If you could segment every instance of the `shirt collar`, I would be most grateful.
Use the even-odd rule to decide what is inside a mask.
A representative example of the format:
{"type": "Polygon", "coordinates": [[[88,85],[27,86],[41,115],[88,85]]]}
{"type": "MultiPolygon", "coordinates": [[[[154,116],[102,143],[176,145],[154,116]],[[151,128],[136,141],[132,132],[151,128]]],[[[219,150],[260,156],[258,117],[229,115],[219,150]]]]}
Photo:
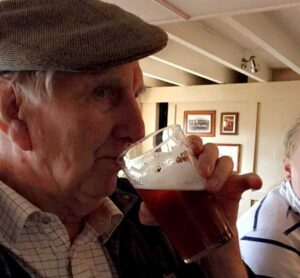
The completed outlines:
{"type": "Polygon", "coordinates": [[[300,213],[300,200],[296,195],[294,191],[290,182],[288,181],[283,181],[282,183],[279,191],[281,195],[285,197],[288,201],[289,205],[291,206],[294,211],[300,213]]]}
{"type": "MultiPolygon", "coordinates": [[[[0,182],[0,237],[1,235],[9,242],[16,242],[27,220],[31,220],[39,222],[48,223],[58,218],[53,214],[44,212],[27,200],[11,188],[2,182],[0,182]]],[[[104,243],[108,240],[111,235],[123,219],[123,214],[113,202],[107,197],[103,199],[103,200],[100,206],[87,217],[87,224],[94,230],[97,236],[101,236],[104,243]]]]}
{"type": "Polygon", "coordinates": [[[100,206],[89,215],[87,219],[87,225],[88,225],[93,228],[96,233],[96,236],[99,237],[101,236],[103,243],[106,243],[111,235],[117,227],[121,222],[124,216],[123,214],[115,204],[107,197],[105,198],[104,198],[100,206]]]}
{"type": "Polygon", "coordinates": [[[6,240],[15,242],[17,239],[27,219],[35,214],[39,214],[41,210],[35,206],[11,188],[2,182],[0,182],[0,233],[6,240]]]}

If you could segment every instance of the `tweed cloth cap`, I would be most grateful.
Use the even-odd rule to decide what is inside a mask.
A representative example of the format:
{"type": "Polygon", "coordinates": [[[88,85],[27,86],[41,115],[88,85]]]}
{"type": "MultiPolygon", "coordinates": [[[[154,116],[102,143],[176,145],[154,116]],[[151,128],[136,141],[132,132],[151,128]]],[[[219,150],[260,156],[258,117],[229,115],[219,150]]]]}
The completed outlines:
{"type": "Polygon", "coordinates": [[[68,71],[102,69],[140,59],[161,50],[167,44],[167,34],[158,27],[149,24],[132,14],[125,11],[114,5],[95,0],[0,0],[0,71],[49,70],[68,71]]]}

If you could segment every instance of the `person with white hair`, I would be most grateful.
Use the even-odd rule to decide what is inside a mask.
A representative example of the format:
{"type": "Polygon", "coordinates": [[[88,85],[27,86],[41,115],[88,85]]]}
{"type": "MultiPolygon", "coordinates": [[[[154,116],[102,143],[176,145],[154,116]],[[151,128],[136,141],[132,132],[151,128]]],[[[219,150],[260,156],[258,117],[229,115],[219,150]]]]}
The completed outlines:
{"type": "MultiPolygon", "coordinates": [[[[203,270],[211,277],[246,277],[251,274],[241,259],[236,234],[230,242],[212,253],[199,263],[185,264],[158,226],[151,226],[151,216],[139,197],[126,179],[118,179],[119,166],[117,159],[124,149],[144,136],[144,126],[137,100],[144,90],[143,78],[138,60],[162,49],[167,43],[167,35],[163,30],[146,22],[114,5],[95,0],[1,0],[0,5],[0,210],[0,277],[110,277],[133,278],[176,277],[204,277],[203,270]]],[[[236,214],[239,200],[243,190],[261,187],[261,180],[254,174],[232,175],[232,161],[227,157],[218,158],[217,147],[212,144],[203,145],[200,138],[189,138],[198,162],[198,172],[207,179],[206,188],[215,193],[219,205],[236,233],[236,214]]]]}
{"type": "Polygon", "coordinates": [[[257,275],[272,277],[299,277],[300,273],[300,199],[300,117],[289,127],[285,135],[284,144],[285,154],[283,168],[284,166],[285,177],[283,181],[269,192],[264,198],[238,219],[238,227],[242,257],[245,261],[257,275]]]}

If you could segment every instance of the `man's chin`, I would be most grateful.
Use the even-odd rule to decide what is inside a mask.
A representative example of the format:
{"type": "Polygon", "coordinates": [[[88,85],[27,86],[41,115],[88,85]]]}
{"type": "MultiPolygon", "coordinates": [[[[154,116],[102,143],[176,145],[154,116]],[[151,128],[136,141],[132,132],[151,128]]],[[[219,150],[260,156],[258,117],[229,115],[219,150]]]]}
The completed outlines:
{"type": "Polygon", "coordinates": [[[106,179],[106,181],[101,181],[101,183],[97,185],[100,186],[99,191],[97,190],[98,191],[97,194],[99,197],[106,197],[112,195],[115,191],[117,187],[117,175],[114,175],[109,178],[106,179]]]}

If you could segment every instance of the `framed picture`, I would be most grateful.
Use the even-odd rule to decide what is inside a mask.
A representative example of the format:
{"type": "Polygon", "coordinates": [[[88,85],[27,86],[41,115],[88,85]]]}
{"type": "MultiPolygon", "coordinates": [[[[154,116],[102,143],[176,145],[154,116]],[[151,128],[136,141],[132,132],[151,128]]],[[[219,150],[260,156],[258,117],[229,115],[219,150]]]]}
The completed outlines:
{"type": "Polygon", "coordinates": [[[221,113],[220,133],[220,134],[227,135],[234,135],[238,134],[238,123],[239,113],[235,112],[223,112],[225,113],[221,113]]]}
{"type": "Polygon", "coordinates": [[[232,158],[234,165],[234,166],[233,170],[239,172],[240,170],[240,154],[241,144],[221,144],[219,143],[217,144],[219,152],[219,157],[224,155],[229,156],[232,158]]]}
{"type": "Polygon", "coordinates": [[[196,134],[203,137],[214,137],[215,135],[215,127],[216,111],[185,111],[184,114],[184,129],[185,133],[190,134],[196,134]]]}

